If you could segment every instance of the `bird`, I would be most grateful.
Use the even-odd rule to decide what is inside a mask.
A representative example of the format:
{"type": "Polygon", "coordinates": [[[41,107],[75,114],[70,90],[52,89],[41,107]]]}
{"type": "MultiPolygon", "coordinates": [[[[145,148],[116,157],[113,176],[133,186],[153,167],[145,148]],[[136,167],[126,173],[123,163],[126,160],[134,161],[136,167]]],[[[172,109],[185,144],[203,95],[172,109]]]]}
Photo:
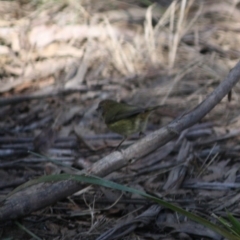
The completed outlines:
{"type": "Polygon", "coordinates": [[[145,135],[144,132],[146,128],[149,116],[151,112],[160,107],[161,105],[150,107],[144,108],[132,105],[126,103],[118,102],[110,99],[106,99],[101,101],[98,105],[97,110],[101,115],[106,125],[111,131],[119,134],[123,136],[122,140],[119,144],[116,149],[118,149],[125,140],[131,135],[138,132],[140,136],[145,135]]]}

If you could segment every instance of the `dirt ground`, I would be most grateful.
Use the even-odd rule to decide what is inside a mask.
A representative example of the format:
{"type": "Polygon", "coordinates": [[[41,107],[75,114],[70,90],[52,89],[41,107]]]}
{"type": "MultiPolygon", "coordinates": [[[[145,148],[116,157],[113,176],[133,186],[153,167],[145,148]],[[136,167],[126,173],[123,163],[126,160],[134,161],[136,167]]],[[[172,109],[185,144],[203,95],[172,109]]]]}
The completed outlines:
{"type": "MultiPolygon", "coordinates": [[[[219,234],[168,209],[155,205],[149,200],[137,195],[97,186],[80,187],[69,182],[54,187],[52,183],[44,183],[28,192],[19,191],[7,214],[3,210],[7,195],[20,185],[38,177],[87,170],[104,157],[111,156],[122,138],[108,129],[96,110],[100,101],[107,99],[125,102],[143,108],[156,105],[164,105],[152,113],[145,132],[146,136],[184,115],[201,103],[225,78],[240,58],[240,1],[232,0],[178,1],[118,0],[81,0],[39,1],[20,0],[16,1],[0,1],[0,222],[0,239],[154,239],[223,239],[219,234]]],[[[232,89],[231,100],[226,96],[203,118],[154,151],[149,150],[125,164],[108,168],[107,172],[96,174],[107,179],[154,195],[216,223],[219,216],[225,217],[227,210],[240,220],[239,190],[240,186],[240,156],[238,143],[240,136],[239,83],[232,89]]],[[[143,138],[134,133],[120,147],[123,152],[143,138]]]]}

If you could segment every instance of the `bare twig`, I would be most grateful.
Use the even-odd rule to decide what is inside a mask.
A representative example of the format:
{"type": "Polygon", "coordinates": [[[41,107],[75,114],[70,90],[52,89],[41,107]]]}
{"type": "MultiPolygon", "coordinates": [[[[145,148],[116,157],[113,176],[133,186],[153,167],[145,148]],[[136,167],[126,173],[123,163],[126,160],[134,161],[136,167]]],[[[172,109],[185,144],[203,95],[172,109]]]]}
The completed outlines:
{"type": "Polygon", "coordinates": [[[72,93],[84,91],[85,93],[88,89],[87,86],[83,86],[82,90],[78,88],[79,89],[74,88],[76,89],[52,89],[48,92],[40,93],[34,93],[27,95],[17,96],[5,98],[0,98],[0,106],[4,106],[10,104],[16,104],[25,101],[37,99],[41,99],[51,97],[64,96],[62,95],[72,94],[72,93]]]}

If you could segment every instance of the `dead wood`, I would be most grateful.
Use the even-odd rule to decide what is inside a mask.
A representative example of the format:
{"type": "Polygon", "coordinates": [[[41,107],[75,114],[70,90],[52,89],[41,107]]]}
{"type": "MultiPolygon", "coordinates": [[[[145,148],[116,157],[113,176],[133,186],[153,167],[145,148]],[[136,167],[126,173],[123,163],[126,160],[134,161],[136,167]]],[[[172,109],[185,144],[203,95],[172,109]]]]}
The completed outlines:
{"type": "Polygon", "coordinates": [[[149,224],[151,221],[155,219],[161,210],[161,207],[158,205],[153,205],[150,207],[141,214],[134,219],[130,220],[126,223],[122,224],[111,229],[110,229],[97,238],[97,240],[111,239],[123,237],[132,232],[137,228],[141,226],[142,227],[149,224]]]}
{"type": "Polygon", "coordinates": [[[72,89],[66,89],[58,88],[52,89],[52,88],[47,91],[45,89],[44,93],[42,90],[40,93],[32,93],[32,94],[16,96],[4,98],[0,98],[0,106],[4,106],[10,104],[15,104],[31,100],[47,98],[56,97],[62,96],[74,93],[75,92],[85,92],[89,89],[85,86],[83,86],[81,90],[80,86],[77,90],[76,88],[72,89]]]}

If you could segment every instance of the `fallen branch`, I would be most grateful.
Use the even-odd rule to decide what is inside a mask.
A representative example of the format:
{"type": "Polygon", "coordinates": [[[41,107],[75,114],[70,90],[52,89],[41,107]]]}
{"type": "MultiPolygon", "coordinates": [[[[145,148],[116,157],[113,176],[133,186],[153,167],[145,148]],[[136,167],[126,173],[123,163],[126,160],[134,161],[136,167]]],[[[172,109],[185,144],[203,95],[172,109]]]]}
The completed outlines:
{"type": "Polygon", "coordinates": [[[10,104],[17,104],[26,101],[38,99],[49,98],[51,98],[66,95],[71,94],[77,92],[85,92],[89,90],[87,87],[83,86],[81,87],[83,88],[67,89],[63,89],[57,88],[53,89],[51,88],[47,91],[39,93],[34,93],[26,95],[22,95],[4,98],[0,98],[0,106],[4,106],[10,104]]]}

